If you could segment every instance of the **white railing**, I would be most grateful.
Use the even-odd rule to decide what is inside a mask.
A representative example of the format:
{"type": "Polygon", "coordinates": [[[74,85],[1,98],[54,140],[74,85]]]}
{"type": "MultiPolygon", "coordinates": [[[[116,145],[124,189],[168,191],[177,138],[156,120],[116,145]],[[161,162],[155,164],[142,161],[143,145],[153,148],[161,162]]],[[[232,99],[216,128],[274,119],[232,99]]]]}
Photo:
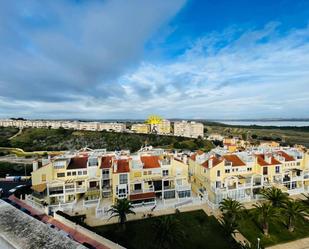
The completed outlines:
{"type": "Polygon", "coordinates": [[[138,194],[143,193],[154,192],[154,187],[149,187],[151,188],[146,188],[139,190],[132,190],[130,194],[138,194]]]}
{"type": "Polygon", "coordinates": [[[45,207],[41,204],[35,201],[31,195],[26,195],[25,199],[26,203],[33,207],[41,210],[45,210],[45,207]]]}
{"type": "Polygon", "coordinates": [[[98,204],[99,200],[100,199],[95,199],[91,200],[83,200],[83,205],[84,207],[95,206],[98,204]]]}
{"type": "Polygon", "coordinates": [[[191,190],[191,184],[186,184],[188,185],[177,185],[175,186],[177,191],[180,191],[191,190]]]}

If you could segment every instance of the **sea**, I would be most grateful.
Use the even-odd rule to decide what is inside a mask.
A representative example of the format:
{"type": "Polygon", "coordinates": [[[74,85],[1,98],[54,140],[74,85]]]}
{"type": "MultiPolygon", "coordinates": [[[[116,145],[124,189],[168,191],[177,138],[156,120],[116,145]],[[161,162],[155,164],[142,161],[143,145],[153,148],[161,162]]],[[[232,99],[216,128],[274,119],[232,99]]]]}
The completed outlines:
{"type": "Polygon", "coordinates": [[[290,127],[302,127],[309,126],[309,121],[269,121],[265,120],[261,121],[253,121],[255,120],[249,121],[243,121],[239,120],[233,121],[223,120],[219,120],[215,122],[217,122],[226,124],[231,125],[235,125],[248,126],[252,125],[265,126],[274,126],[283,127],[281,126],[290,127]]]}

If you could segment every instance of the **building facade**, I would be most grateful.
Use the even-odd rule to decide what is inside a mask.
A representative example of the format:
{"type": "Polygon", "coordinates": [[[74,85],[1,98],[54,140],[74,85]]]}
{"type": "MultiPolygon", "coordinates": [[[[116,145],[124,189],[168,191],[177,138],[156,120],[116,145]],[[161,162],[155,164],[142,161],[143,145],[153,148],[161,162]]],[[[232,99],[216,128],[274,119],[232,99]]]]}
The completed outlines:
{"type": "Polygon", "coordinates": [[[193,138],[204,137],[204,125],[201,123],[199,123],[191,121],[192,122],[184,121],[177,121],[175,122],[174,123],[174,135],[177,136],[189,137],[193,138]]]}

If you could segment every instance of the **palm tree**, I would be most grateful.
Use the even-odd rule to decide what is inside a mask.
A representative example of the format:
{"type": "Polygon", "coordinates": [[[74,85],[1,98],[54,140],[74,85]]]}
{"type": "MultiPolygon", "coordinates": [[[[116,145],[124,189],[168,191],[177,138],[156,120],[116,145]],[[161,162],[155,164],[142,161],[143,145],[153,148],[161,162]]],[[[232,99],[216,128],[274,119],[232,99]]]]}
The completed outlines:
{"type": "Polygon", "coordinates": [[[301,194],[305,197],[305,200],[302,201],[307,205],[309,205],[309,194],[301,194]]]}
{"type": "Polygon", "coordinates": [[[290,232],[293,232],[295,228],[295,221],[298,219],[304,219],[305,216],[308,215],[308,214],[305,208],[300,201],[290,200],[284,204],[284,207],[282,211],[286,218],[287,218],[287,222],[288,228],[290,232]]]}
{"type": "Polygon", "coordinates": [[[229,198],[227,198],[220,202],[220,204],[219,208],[223,214],[230,217],[232,223],[233,223],[237,220],[236,219],[240,217],[240,212],[244,209],[243,205],[239,202],[228,197],[229,198]]]}
{"type": "Polygon", "coordinates": [[[233,217],[226,213],[224,213],[221,219],[221,225],[225,233],[229,236],[233,236],[235,234],[238,227],[238,225],[234,219],[233,221],[233,217]]]}
{"type": "Polygon", "coordinates": [[[278,217],[278,213],[276,208],[270,203],[266,202],[262,203],[259,203],[254,205],[255,209],[255,214],[257,218],[257,219],[261,224],[263,231],[264,235],[267,236],[269,235],[269,222],[270,222],[274,220],[278,217]]]}
{"type": "Polygon", "coordinates": [[[263,189],[260,194],[266,199],[270,201],[274,207],[280,207],[289,199],[288,195],[289,197],[288,193],[281,192],[283,191],[279,189],[274,187],[270,187],[272,188],[263,189]]]}
{"type": "Polygon", "coordinates": [[[156,232],[155,238],[156,238],[157,243],[158,243],[156,248],[160,248],[164,249],[173,248],[175,244],[179,242],[184,235],[184,233],[182,229],[180,221],[176,218],[170,215],[166,215],[168,216],[163,216],[157,219],[153,225],[156,232]]]}
{"type": "Polygon", "coordinates": [[[127,214],[134,214],[136,213],[132,210],[133,208],[131,202],[126,199],[118,199],[116,204],[112,205],[108,212],[111,212],[110,220],[113,217],[118,217],[120,223],[125,230],[125,223],[127,219],[127,214]]]}

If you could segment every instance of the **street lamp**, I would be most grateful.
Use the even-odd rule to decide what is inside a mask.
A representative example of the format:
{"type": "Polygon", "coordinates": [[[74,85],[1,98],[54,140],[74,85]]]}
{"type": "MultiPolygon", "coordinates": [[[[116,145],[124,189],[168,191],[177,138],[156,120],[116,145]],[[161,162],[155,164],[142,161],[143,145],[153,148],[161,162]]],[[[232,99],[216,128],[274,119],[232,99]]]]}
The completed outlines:
{"type": "Polygon", "coordinates": [[[260,249],[260,238],[257,238],[257,243],[258,241],[257,248],[258,249],[260,249]]]}

